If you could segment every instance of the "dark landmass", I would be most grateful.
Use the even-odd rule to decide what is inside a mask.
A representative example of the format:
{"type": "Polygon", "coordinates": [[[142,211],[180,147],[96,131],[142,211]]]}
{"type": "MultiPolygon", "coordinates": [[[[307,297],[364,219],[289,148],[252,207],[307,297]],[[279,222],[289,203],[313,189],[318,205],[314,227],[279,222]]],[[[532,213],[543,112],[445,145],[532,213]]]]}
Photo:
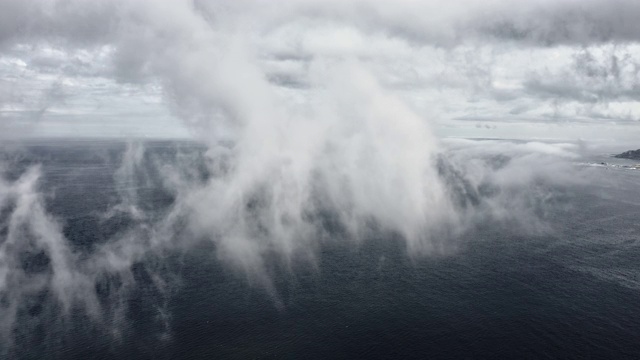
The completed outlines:
{"type": "Polygon", "coordinates": [[[636,150],[630,150],[617,155],[614,155],[615,158],[619,158],[635,160],[640,160],[640,149],[636,150]]]}

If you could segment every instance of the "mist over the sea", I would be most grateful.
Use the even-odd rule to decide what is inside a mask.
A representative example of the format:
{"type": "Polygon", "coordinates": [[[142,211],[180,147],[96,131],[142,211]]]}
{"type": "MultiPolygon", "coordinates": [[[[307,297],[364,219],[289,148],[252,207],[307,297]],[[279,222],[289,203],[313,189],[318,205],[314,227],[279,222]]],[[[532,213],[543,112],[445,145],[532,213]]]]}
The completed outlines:
{"type": "Polygon", "coordinates": [[[636,358],[639,310],[633,301],[638,291],[637,223],[639,173],[632,160],[611,158],[612,154],[638,147],[640,5],[633,1],[534,1],[516,5],[506,1],[237,1],[167,1],[1,0],[0,11],[0,357],[13,358],[400,358],[636,358]]]}
{"type": "MultiPolygon", "coordinates": [[[[589,254],[592,246],[606,246],[591,232],[613,231],[603,239],[633,238],[635,231],[627,212],[638,204],[632,189],[639,181],[632,170],[587,167],[574,145],[486,140],[445,141],[436,156],[428,162],[433,169],[441,203],[431,202],[427,214],[440,211],[448,215],[418,223],[419,229],[407,227],[394,212],[401,210],[391,197],[388,203],[359,203],[345,194],[331,203],[331,190],[318,174],[311,183],[298,185],[310,193],[297,209],[299,218],[286,218],[289,210],[273,193],[278,181],[263,182],[241,197],[242,203],[221,204],[218,192],[232,192],[233,186],[220,189],[230,172],[220,162],[233,163],[233,157],[212,158],[206,147],[190,142],[30,142],[3,151],[2,213],[3,337],[6,356],[20,358],[32,356],[81,357],[83,346],[108,358],[129,352],[138,356],[159,356],[153,346],[166,347],[166,356],[182,346],[176,339],[187,335],[175,326],[185,320],[182,308],[193,299],[201,310],[225,307],[252,322],[254,310],[283,321],[306,302],[311,312],[331,310],[315,303],[328,296],[338,303],[399,301],[397,297],[385,292],[396,286],[423,286],[430,282],[433,289],[418,290],[416,309],[423,309],[448,291],[477,292],[478,302],[491,301],[483,291],[500,291],[501,286],[480,283],[464,291],[462,285],[487,271],[481,262],[450,270],[451,264],[497,256],[496,274],[515,273],[536,265],[540,250],[559,263],[557,271],[595,271],[576,253],[565,263],[554,249],[571,246],[589,254]],[[600,210],[617,219],[614,226],[600,221],[600,210]],[[369,294],[364,284],[371,281],[385,291],[369,294]],[[591,230],[581,238],[569,230],[583,226],[591,230]],[[531,256],[535,259],[513,264],[512,256],[531,256]],[[254,298],[241,309],[228,302],[249,300],[254,298]],[[322,283],[335,276],[347,276],[329,284],[322,283]],[[410,279],[418,270],[428,277],[410,279]],[[612,206],[611,211],[591,209],[612,206]],[[398,284],[398,276],[410,276],[398,284]],[[354,286],[350,293],[340,288],[354,286]]],[[[629,281],[598,275],[621,286],[635,288],[629,281]]],[[[357,186],[385,185],[368,178],[357,186]]],[[[278,353],[295,357],[299,350],[294,342],[289,352],[278,353]]],[[[256,357],[276,348],[258,346],[256,357]]],[[[547,281],[534,272],[532,283],[547,281]]],[[[211,337],[227,347],[215,330],[211,337]]],[[[235,352],[226,348],[219,353],[229,357],[235,352]]],[[[216,346],[202,353],[214,357],[216,346]]],[[[420,356],[420,346],[406,354],[420,356]]],[[[404,311],[401,303],[388,311],[404,311]]],[[[439,315],[433,308],[427,317],[439,315]]]]}

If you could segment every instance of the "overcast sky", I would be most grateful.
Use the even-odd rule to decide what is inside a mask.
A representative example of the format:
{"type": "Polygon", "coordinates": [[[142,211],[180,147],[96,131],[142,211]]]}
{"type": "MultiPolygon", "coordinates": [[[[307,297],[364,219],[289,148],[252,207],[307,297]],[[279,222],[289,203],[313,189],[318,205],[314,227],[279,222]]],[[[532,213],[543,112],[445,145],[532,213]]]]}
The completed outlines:
{"type": "Polygon", "coordinates": [[[230,137],[243,123],[243,117],[278,113],[296,120],[322,108],[322,92],[332,88],[325,79],[336,75],[331,69],[345,62],[367,73],[387,92],[400,99],[441,137],[572,139],[632,143],[640,133],[640,0],[438,1],[325,1],[257,1],[31,0],[0,0],[0,138],[67,136],[230,137]]]}

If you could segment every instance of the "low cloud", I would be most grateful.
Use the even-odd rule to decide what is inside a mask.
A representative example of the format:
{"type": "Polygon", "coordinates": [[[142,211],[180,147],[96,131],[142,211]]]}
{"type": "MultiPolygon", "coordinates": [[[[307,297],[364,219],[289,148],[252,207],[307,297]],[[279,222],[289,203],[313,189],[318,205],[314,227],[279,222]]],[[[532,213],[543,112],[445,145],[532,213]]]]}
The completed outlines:
{"type": "MultiPolygon", "coordinates": [[[[76,250],[64,235],[62,221],[48,214],[40,167],[35,166],[15,174],[3,173],[0,185],[1,238],[0,293],[7,337],[11,336],[22,306],[42,292],[50,296],[51,315],[79,306],[93,321],[118,329],[128,292],[135,291],[136,275],[150,278],[159,315],[171,291],[171,281],[160,275],[164,256],[176,250],[189,250],[202,243],[213,245],[219,258],[276,297],[278,290],[271,280],[269,263],[313,262],[319,248],[330,241],[365,241],[374,230],[404,239],[409,256],[447,253],[459,235],[482,224],[512,224],[523,232],[544,232],[549,209],[562,205],[562,188],[583,179],[574,165],[581,148],[570,143],[443,140],[434,134],[439,120],[472,120],[470,128],[498,132],[506,124],[550,123],[589,104],[634,99],[636,68],[631,56],[615,55],[594,59],[590,49],[608,41],[636,42],[636,4],[620,0],[616,6],[601,1],[553,3],[542,1],[515,8],[509,2],[428,3],[412,1],[283,2],[276,11],[259,2],[42,1],[38,2],[8,1],[0,22],[0,46],[11,51],[10,59],[32,67],[36,84],[53,73],[62,79],[43,92],[42,112],[89,87],[99,107],[77,106],[88,113],[109,102],[115,92],[164,107],[190,131],[200,151],[175,154],[174,159],[157,158],[140,144],[129,143],[114,174],[117,202],[94,214],[106,223],[115,219],[129,225],[123,230],[99,240],[90,250],[76,250]],[[554,68],[548,73],[529,68],[528,50],[540,56],[576,54],[567,67],[554,68]],[[146,204],[137,186],[145,185],[165,191],[166,209],[158,213],[146,204]],[[26,44],[57,50],[29,58],[19,49],[26,44]],[[564,44],[564,52],[549,47],[564,44]],[[579,104],[567,110],[569,100],[579,104]]],[[[17,91],[0,90],[4,107],[15,106],[17,91]]],[[[578,120],[592,125],[600,119],[584,117],[578,120]]],[[[162,330],[167,316],[157,316],[162,330]]],[[[529,135],[516,128],[514,135],[529,135]]]]}

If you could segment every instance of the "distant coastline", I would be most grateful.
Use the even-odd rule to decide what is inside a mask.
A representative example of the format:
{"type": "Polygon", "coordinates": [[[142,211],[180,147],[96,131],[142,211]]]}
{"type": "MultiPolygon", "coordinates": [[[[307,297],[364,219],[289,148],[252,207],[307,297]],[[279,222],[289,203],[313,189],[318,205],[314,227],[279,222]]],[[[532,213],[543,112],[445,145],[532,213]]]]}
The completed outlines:
{"type": "Polygon", "coordinates": [[[640,149],[636,150],[630,150],[617,155],[614,155],[615,158],[619,158],[635,160],[640,160],[640,149]]]}

